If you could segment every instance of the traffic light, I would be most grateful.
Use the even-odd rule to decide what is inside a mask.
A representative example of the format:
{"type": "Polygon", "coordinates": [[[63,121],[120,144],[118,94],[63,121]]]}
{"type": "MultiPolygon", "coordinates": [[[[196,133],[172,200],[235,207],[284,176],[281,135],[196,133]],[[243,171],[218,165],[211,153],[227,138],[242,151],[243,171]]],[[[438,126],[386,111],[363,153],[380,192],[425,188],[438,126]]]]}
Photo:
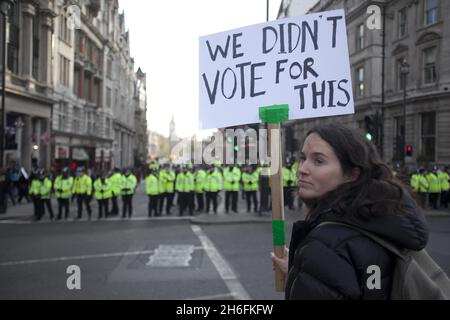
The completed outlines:
{"type": "Polygon", "coordinates": [[[372,141],[372,140],[374,137],[374,119],[370,116],[365,116],[364,120],[365,124],[365,137],[368,141],[372,141]]]}
{"type": "Polygon", "coordinates": [[[413,152],[413,147],[412,145],[408,145],[406,148],[406,156],[412,156],[413,152]]]}

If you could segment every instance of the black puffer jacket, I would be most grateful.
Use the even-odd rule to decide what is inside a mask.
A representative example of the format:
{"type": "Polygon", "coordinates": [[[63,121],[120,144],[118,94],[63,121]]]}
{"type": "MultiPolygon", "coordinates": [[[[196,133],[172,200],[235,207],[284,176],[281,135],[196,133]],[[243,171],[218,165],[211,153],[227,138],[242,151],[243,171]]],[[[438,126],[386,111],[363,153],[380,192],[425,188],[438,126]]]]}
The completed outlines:
{"type": "Polygon", "coordinates": [[[318,215],[313,221],[299,221],[294,224],[293,228],[289,254],[289,272],[286,284],[286,299],[389,299],[392,281],[395,258],[393,254],[359,232],[345,226],[337,225],[317,225],[326,221],[336,221],[356,226],[384,238],[400,248],[415,250],[421,250],[426,246],[428,239],[428,228],[422,211],[415,204],[409,196],[405,196],[404,201],[407,210],[407,214],[387,214],[369,221],[364,221],[354,217],[348,217],[337,214],[334,210],[327,210],[318,215]],[[380,266],[381,276],[381,289],[368,289],[366,284],[368,277],[372,275],[366,272],[370,265],[380,266]]]}

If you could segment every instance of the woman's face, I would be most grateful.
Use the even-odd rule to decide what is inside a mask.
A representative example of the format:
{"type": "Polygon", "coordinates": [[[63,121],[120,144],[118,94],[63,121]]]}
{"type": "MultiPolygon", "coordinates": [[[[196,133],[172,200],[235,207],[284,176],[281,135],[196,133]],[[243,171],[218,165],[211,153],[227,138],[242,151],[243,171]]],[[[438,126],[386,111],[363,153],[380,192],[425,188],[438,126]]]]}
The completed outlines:
{"type": "Polygon", "coordinates": [[[331,146],[316,133],[312,133],[305,140],[302,151],[300,155],[300,162],[298,171],[299,191],[300,198],[307,200],[316,199],[321,197],[351,179],[343,174],[341,165],[331,146]]]}

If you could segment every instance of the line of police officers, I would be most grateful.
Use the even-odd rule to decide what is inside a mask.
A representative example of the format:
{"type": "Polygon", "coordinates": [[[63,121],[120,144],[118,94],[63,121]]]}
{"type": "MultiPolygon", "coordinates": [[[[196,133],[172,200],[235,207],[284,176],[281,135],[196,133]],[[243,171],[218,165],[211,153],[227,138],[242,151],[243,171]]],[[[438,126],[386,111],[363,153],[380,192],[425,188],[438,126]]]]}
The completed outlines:
{"type": "Polygon", "coordinates": [[[115,169],[109,178],[105,172],[100,172],[93,182],[92,177],[87,174],[87,170],[83,168],[78,168],[74,176],[70,175],[67,168],[63,168],[53,181],[47,173],[42,168],[33,174],[29,193],[32,198],[34,207],[34,216],[36,220],[40,220],[44,216],[46,207],[51,220],[55,219],[51,204],[51,196],[54,191],[58,205],[58,212],[57,219],[61,220],[64,210],[64,218],[68,220],[69,214],[69,204],[70,200],[77,201],[77,218],[81,220],[84,206],[90,219],[92,215],[90,203],[93,194],[98,203],[98,218],[118,215],[117,197],[122,196],[123,204],[122,217],[131,217],[132,213],[132,198],[136,190],[137,184],[136,176],[132,174],[130,169],[125,169],[122,174],[119,169],[115,169]],[[110,212],[108,204],[111,199],[112,203],[112,209],[110,212]]]}
{"type": "Polygon", "coordinates": [[[433,169],[428,171],[422,167],[410,176],[410,185],[413,191],[418,194],[423,207],[425,207],[428,198],[429,206],[434,209],[438,209],[438,201],[440,198],[440,207],[447,208],[450,201],[449,184],[450,167],[448,166],[442,171],[436,165],[433,169]]]}
{"type": "MultiPolygon", "coordinates": [[[[146,193],[149,197],[148,216],[161,216],[165,202],[166,208],[165,213],[170,216],[175,193],[176,193],[179,207],[179,215],[182,216],[186,210],[190,216],[195,211],[209,213],[211,206],[214,213],[217,214],[219,192],[225,191],[225,213],[233,212],[238,214],[237,202],[241,189],[247,204],[247,212],[251,212],[252,206],[255,213],[270,209],[270,205],[263,205],[269,199],[269,192],[260,192],[261,206],[258,206],[257,192],[262,190],[262,184],[268,183],[268,178],[264,179],[260,174],[263,167],[268,165],[246,165],[242,166],[222,165],[217,162],[212,165],[205,165],[195,166],[188,164],[176,169],[167,164],[160,168],[156,161],[149,164],[149,173],[145,179],[146,193]]],[[[293,210],[294,194],[297,187],[297,176],[298,164],[288,164],[282,171],[285,200],[285,205],[293,210]]]]}
{"type": "MultiPolygon", "coordinates": [[[[165,205],[165,214],[170,216],[176,194],[180,217],[186,212],[192,216],[194,211],[209,213],[211,208],[216,215],[219,201],[219,192],[225,191],[225,213],[231,212],[238,213],[237,203],[240,190],[247,202],[247,211],[251,213],[252,203],[254,212],[269,211],[271,207],[263,204],[268,202],[269,192],[263,192],[261,186],[268,183],[268,178],[264,179],[260,174],[263,166],[250,165],[240,166],[222,165],[217,162],[211,166],[202,165],[196,166],[189,164],[175,168],[168,164],[161,166],[153,160],[149,165],[145,183],[145,191],[149,199],[148,206],[148,217],[161,216],[165,205]],[[261,206],[258,206],[257,191],[260,191],[261,206]]],[[[54,191],[58,205],[58,220],[69,217],[69,204],[76,199],[78,212],[77,219],[82,219],[84,206],[90,219],[92,215],[90,203],[93,194],[98,203],[98,219],[119,215],[118,196],[122,196],[122,217],[131,217],[133,212],[132,200],[138,184],[136,176],[128,168],[122,172],[117,168],[108,176],[105,172],[101,172],[93,179],[84,168],[78,168],[74,176],[70,175],[68,169],[64,168],[53,181],[45,171],[41,170],[33,175],[29,193],[33,199],[35,220],[39,220],[44,216],[46,207],[52,221],[54,216],[51,204],[51,196],[54,191]],[[109,201],[113,206],[109,211],[109,201]]],[[[293,194],[297,187],[297,180],[296,176],[298,165],[294,163],[282,168],[283,186],[286,206],[293,210],[293,194]]],[[[266,189],[271,189],[269,184],[266,189]]]]}

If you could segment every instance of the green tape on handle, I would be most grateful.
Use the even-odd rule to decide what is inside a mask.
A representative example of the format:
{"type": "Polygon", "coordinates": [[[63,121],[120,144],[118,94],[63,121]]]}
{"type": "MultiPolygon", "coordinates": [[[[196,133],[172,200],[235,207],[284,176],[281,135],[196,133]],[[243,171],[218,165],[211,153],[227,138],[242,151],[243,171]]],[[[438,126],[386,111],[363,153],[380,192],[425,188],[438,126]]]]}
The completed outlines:
{"type": "Polygon", "coordinates": [[[259,116],[261,121],[265,123],[274,124],[278,124],[289,119],[289,106],[288,104],[285,104],[281,105],[277,105],[262,107],[259,108],[259,116]]]}
{"type": "Polygon", "coordinates": [[[284,246],[285,244],[285,224],[284,220],[273,220],[272,222],[273,240],[274,246],[284,246]]]}

